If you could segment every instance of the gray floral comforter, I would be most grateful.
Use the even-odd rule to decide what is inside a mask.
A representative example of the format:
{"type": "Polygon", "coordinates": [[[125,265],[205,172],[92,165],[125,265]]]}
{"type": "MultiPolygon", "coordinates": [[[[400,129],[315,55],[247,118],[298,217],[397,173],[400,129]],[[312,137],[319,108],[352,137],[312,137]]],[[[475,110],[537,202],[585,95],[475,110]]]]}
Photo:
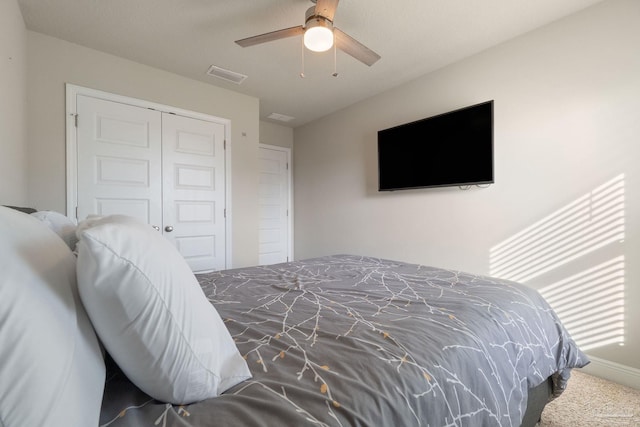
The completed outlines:
{"type": "Polygon", "coordinates": [[[153,400],[133,386],[116,368],[108,377],[101,420],[101,426],[457,426],[519,426],[526,407],[528,390],[553,375],[556,395],[562,392],[572,368],[585,366],[589,361],[577,347],[545,300],[534,290],[520,284],[443,269],[360,256],[338,255],[281,264],[222,271],[197,276],[207,296],[219,312],[252,370],[253,378],[227,391],[223,396],[186,406],[174,406],[153,400]]]}

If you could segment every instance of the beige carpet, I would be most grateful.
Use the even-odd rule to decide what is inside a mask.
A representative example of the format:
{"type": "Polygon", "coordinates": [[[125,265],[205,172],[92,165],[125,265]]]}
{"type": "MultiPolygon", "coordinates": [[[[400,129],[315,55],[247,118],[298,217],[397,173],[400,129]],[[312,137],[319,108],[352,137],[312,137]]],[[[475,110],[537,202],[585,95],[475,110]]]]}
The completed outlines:
{"type": "Polygon", "coordinates": [[[616,427],[621,426],[640,427],[640,390],[633,389],[574,370],[564,393],[545,407],[539,427],[616,427]]]}

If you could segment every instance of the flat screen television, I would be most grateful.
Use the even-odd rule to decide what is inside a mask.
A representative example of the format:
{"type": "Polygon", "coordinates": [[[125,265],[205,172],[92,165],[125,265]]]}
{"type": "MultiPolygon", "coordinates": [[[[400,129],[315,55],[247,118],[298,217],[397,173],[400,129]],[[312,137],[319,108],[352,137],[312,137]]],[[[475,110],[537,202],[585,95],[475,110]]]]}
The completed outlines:
{"type": "Polygon", "coordinates": [[[388,191],[429,187],[458,186],[489,184],[494,182],[493,160],[493,100],[386,129],[378,131],[378,163],[379,191],[388,191]]]}

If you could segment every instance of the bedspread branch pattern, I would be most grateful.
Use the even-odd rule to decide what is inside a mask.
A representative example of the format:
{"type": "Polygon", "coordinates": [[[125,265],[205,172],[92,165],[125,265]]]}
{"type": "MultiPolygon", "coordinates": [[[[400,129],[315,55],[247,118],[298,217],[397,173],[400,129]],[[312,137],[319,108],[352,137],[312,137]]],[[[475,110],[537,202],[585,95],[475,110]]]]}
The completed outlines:
{"type": "Polygon", "coordinates": [[[555,374],[559,393],[571,368],[584,366],[588,361],[569,336],[552,309],[536,291],[516,283],[449,270],[360,256],[337,255],[288,263],[215,272],[198,277],[206,295],[219,312],[254,375],[253,379],[237,386],[221,396],[186,408],[192,425],[252,425],[370,426],[387,425],[420,426],[519,426],[526,407],[528,390],[555,374]],[[205,424],[208,416],[217,423],[205,424]]]}

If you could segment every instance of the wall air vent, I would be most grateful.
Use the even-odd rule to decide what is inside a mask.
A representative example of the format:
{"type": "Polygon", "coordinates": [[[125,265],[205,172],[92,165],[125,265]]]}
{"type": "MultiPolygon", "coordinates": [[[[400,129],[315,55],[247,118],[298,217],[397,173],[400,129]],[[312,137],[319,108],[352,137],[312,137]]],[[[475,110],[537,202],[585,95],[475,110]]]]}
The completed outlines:
{"type": "Polygon", "coordinates": [[[211,65],[206,74],[240,85],[248,76],[235,72],[213,65],[211,65]]]}

